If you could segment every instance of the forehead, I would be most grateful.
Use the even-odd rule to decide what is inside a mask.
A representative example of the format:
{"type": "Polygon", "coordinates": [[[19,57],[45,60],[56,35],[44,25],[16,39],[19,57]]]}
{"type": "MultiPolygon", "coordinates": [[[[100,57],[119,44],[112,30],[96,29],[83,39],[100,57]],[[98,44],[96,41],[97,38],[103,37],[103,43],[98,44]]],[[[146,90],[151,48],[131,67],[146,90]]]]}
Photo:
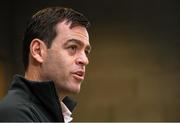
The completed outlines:
{"type": "Polygon", "coordinates": [[[63,21],[63,22],[57,24],[56,29],[57,33],[57,37],[60,39],[64,40],[73,39],[71,38],[76,39],[77,39],[84,42],[89,44],[89,35],[86,28],[82,26],[77,26],[70,28],[71,24],[72,23],[67,23],[67,21],[63,21]]]}

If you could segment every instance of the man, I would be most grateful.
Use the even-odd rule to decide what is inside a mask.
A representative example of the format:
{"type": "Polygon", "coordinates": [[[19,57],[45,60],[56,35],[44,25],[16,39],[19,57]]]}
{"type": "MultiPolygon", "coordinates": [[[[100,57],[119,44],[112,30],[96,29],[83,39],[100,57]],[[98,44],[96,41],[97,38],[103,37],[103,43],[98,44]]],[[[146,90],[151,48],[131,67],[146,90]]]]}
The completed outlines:
{"type": "Polygon", "coordinates": [[[32,17],[28,23],[23,42],[23,58],[25,69],[25,76],[15,75],[11,86],[6,96],[3,100],[0,105],[0,121],[21,121],[28,122],[26,121],[35,122],[51,122],[55,121],[62,122],[68,122],[72,121],[71,113],[73,108],[74,108],[75,104],[67,95],[77,93],[79,93],[81,85],[82,80],[84,80],[85,72],[85,67],[88,63],[88,55],[90,52],[89,36],[87,30],[89,25],[89,21],[80,13],[68,8],[54,7],[41,10],[32,16],[32,17]]]}

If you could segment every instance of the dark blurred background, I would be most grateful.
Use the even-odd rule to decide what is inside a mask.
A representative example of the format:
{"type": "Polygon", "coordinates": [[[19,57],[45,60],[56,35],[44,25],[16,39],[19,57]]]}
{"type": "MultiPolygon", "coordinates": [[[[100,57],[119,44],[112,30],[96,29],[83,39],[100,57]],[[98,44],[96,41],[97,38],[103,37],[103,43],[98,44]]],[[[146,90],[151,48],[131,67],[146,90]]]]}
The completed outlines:
{"type": "Polygon", "coordinates": [[[21,45],[26,22],[30,16],[38,10],[50,6],[63,6],[70,7],[83,13],[88,17],[92,25],[89,31],[91,44],[93,48],[90,58],[91,63],[88,66],[86,79],[83,83],[81,93],[73,97],[78,101],[78,105],[73,115],[75,121],[180,121],[180,36],[180,0],[93,0],[24,0],[4,1],[2,0],[0,4],[0,97],[2,99],[6,92],[14,74],[24,74],[24,70],[23,70],[21,45]]]}

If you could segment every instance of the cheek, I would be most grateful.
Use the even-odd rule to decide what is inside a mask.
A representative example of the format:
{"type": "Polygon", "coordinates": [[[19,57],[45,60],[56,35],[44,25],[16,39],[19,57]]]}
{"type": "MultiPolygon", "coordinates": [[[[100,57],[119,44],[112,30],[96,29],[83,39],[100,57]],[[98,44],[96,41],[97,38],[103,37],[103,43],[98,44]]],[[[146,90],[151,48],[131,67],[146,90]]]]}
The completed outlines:
{"type": "Polygon", "coordinates": [[[55,51],[57,52],[54,51],[49,53],[48,57],[46,59],[45,65],[48,65],[44,67],[48,67],[48,70],[50,70],[49,72],[60,73],[62,74],[62,72],[66,72],[64,73],[66,74],[72,70],[70,69],[73,69],[74,64],[75,66],[75,62],[74,57],[69,55],[66,51],[62,50],[61,49],[61,53],[60,51],[55,51]]]}
{"type": "Polygon", "coordinates": [[[52,67],[58,71],[64,71],[66,69],[67,65],[67,63],[65,59],[61,57],[54,57],[54,59],[50,59],[51,63],[50,61],[51,65],[51,67],[52,67]]]}
{"type": "Polygon", "coordinates": [[[65,73],[69,71],[72,65],[72,59],[69,58],[69,57],[62,55],[56,55],[56,57],[53,57],[53,60],[51,57],[50,61],[51,67],[52,67],[57,70],[54,71],[59,72],[61,72],[59,73],[64,72],[65,72],[65,73]]]}

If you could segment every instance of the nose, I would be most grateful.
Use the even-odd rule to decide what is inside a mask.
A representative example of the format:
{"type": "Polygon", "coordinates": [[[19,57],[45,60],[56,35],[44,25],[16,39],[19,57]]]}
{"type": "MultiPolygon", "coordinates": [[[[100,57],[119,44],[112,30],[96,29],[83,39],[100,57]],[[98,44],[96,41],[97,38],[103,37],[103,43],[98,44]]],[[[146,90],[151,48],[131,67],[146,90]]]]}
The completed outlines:
{"type": "Polygon", "coordinates": [[[80,65],[85,66],[89,64],[89,62],[88,58],[85,53],[81,53],[81,55],[80,53],[76,60],[76,63],[80,65]]]}

